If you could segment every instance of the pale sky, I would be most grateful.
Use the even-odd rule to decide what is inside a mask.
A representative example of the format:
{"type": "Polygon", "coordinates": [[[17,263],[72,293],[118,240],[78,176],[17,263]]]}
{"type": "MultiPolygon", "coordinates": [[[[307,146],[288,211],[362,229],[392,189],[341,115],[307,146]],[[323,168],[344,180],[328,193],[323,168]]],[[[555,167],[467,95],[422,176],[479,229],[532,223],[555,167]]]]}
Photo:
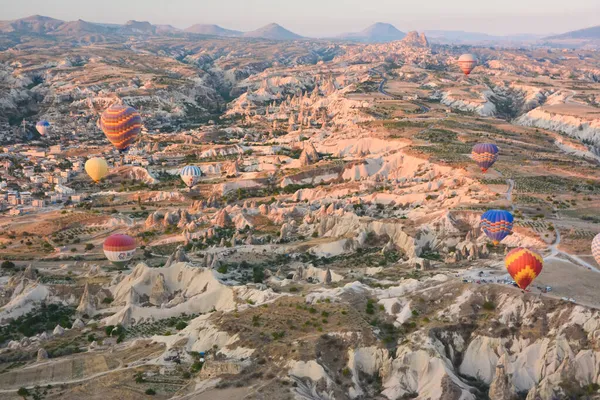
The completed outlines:
{"type": "Polygon", "coordinates": [[[600,0],[430,0],[426,1],[384,0],[93,0],[0,0],[0,20],[9,20],[37,14],[65,20],[81,19],[92,22],[123,23],[131,19],[150,22],[154,24],[170,24],[179,28],[184,28],[197,23],[215,23],[225,28],[246,31],[255,29],[272,22],[276,22],[301,35],[319,37],[330,36],[345,32],[358,31],[375,22],[390,22],[402,31],[417,30],[460,30],[500,35],[504,34],[527,33],[549,34],[584,28],[600,24],[600,0]]]}

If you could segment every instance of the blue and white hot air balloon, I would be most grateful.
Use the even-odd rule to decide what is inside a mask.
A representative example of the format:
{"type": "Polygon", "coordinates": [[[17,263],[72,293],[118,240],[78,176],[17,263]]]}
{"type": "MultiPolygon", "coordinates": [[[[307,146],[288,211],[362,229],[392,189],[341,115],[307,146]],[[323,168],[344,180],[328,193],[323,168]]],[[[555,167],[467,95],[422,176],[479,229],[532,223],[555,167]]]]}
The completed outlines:
{"type": "Polygon", "coordinates": [[[40,120],[36,125],[36,129],[40,135],[45,136],[49,131],[50,127],[50,123],[46,120],[40,120]]]}
{"type": "Polygon", "coordinates": [[[196,166],[187,166],[183,168],[180,173],[180,177],[188,188],[191,188],[198,183],[202,175],[201,169],[196,166]]]}

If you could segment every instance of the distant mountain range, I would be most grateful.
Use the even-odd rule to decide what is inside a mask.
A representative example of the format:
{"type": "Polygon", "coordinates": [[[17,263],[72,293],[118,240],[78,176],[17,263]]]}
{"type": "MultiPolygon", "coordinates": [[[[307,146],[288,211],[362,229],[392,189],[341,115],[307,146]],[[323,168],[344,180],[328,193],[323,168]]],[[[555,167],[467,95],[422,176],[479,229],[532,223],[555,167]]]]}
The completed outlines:
{"type": "Polygon", "coordinates": [[[337,37],[338,39],[372,43],[397,41],[403,39],[407,34],[399,30],[391,24],[378,22],[359,32],[343,34],[337,37]]]}
{"type": "Polygon", "coordinates": [[[293,40],[302,39],[302,37],[274,23],[250,32],[244,32],[226,29],[217,25],[201,24],[194,25],[184,30],[181,30],[169,25],[154,25],[145,21],[129,21],[122,25],[95,23],[80,20],[67,22],[43,16],[36,15],[31,17],[10,21],[0,21],[0,33],[55,35],[68,36],[87,35],[155,35],[176,34],[180,35],[191,34],[196,34],[227,37],[261,38],[273,40],[293,40]]]}
{"type": "Polygon", "coordinates": [[[572,31],[559,35],[551,36],[544,39],[551,40],[562,40],[583,39],[587,39],[596,40],[600,39],[600,25],[588,28],[572,31]]]}
{"type": "MultiPolygon", "coordinates": [[[[110,24],[96,23],[80,20],[67,22],[44,16],[35,15],[30,17],[9,21],[0,21],[0,33],[15,35],[42,35],[65,36],[73,38],[91,36],[102,39],[109,38],[120,40],[119,35],[205,35],[222,37],[261,38],[272,40],[299,40],[305,38],[274,23],[250,32],[245,32],[223,28],[217,25],[205,24],[198,24],[182,30],[169,25],[154,25],[148,22],[131,20],[123,24],[110,24]]],[[[451,44],[487,45],[498,44],[540,44],[568,42],[577,43],[600,43],[600,26],[598,26],[547,37],[529,34],[498,36],[475,32],[436,30],[424,31],[432,43],[451,44]]],[[[401,31],[391,24],[378,22],[359,32],[347,33],[331,38],[341,40],[368,43],[382,43],[400,40],[406,37],[406,33],[401,31]]]]}
{"type": "Polygon", "coordinates": [[[426,30],[425,33],[431,42],[442,43],[465,44],[482,44],[505,43],[525,43],[534,42],[543,37],[543,35],[525,34],[519,34],[502,36],[490,35],[485,33],[461,31],[439,30],[426,30]]]}

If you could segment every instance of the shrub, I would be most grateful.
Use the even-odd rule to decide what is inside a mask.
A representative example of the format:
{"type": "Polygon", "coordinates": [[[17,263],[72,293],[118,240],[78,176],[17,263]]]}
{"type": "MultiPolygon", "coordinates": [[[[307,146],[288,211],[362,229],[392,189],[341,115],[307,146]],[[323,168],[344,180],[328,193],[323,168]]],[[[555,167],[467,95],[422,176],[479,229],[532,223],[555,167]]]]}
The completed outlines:
{"type": "Polygon", "coordinates": [[[490,311],[495,309],[495,305],[494,303],[490,301],[487,301],[483,303],[483,309],[486,310],[490,311]]]}
{"type": "Polygon", "coordinates": [[[94,244],[90,243],[87,243],[85,246],[85,251],[89,251],[95,248],[94,244]]]}
{"type": "Polygon", "coordinates": [[[180,321],[176,324],[175,328],[178,330],[181,330],[187,327],[187,323],[184,321],[180,321]]]}
{"type": "Polygon", "coordinates": [[[15,264],[13,262],[6,260],[1,263],[3,264],[0,264],[0,268],[5,269],[13,269],[15,268],[15,264]]]}
{"type": "Polygon", "coordinates": [[[156,391],[154,389],[150,388],[148,388],[145,392],[146,395],[155,395],[156,393],[156,391]]]}

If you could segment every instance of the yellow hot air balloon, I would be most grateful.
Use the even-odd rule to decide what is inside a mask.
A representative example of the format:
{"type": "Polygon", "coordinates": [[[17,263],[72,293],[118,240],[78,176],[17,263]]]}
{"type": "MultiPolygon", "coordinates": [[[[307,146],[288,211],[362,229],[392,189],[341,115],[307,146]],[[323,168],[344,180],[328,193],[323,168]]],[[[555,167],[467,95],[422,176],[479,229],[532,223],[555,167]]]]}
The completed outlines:
{"type": "Polygon", "coordinates": [[[96,157],[97,158],[92,158],[87,160],[85,164],[85,169],[88,175],[97,183],[108,174],[108,167],[107,163],[105,159],[96,157]]]}

